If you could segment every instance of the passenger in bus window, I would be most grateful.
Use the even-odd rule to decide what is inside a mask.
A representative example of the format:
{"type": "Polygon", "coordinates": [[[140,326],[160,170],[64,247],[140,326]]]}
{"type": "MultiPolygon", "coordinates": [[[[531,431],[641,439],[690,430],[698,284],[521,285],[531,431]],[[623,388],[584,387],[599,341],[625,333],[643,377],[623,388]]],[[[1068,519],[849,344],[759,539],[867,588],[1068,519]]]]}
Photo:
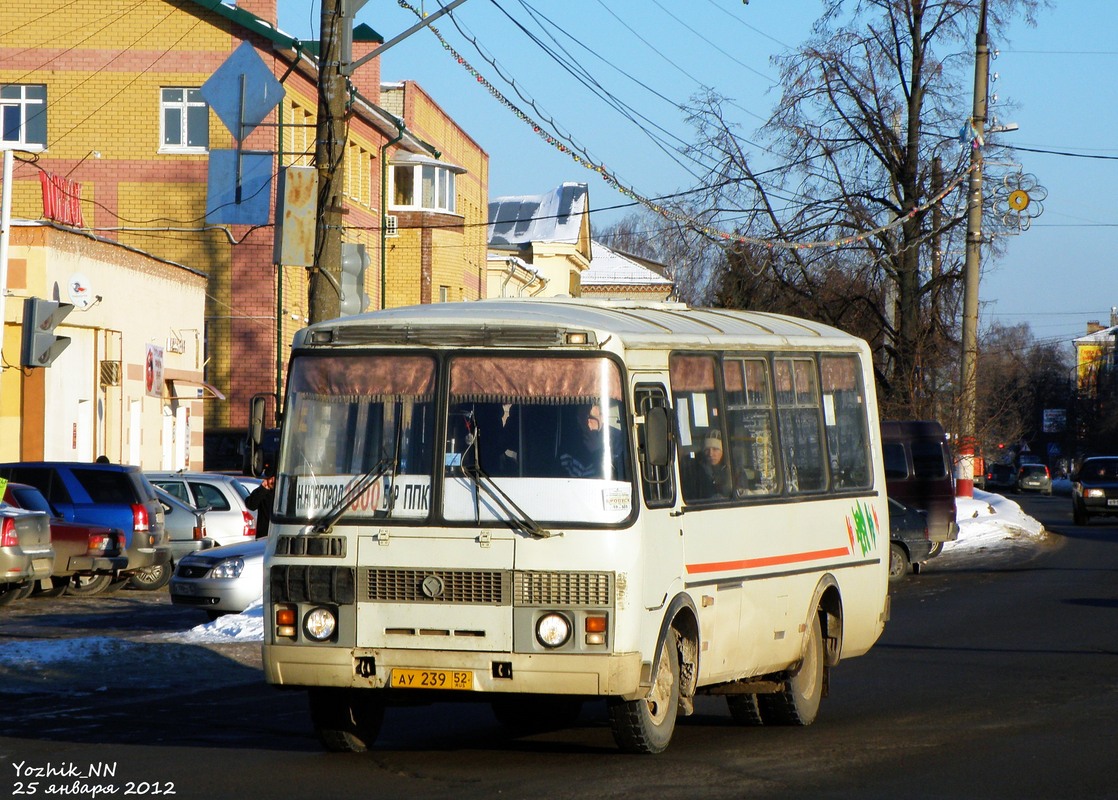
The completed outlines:
{"type": "Polygon", "coordinates": [[[722,499],[731,497],[732,484],[729,466],[725,459],[721,432],[715,428],[707,431],[701,443],[701,450],[697,459],[693,462],[688,475],[689,486],[685,494],[690,499],[722,499]]]}
{"type": "Polygon", "coordinates": [[[597,404],[585,404],[576,407],[573,433],[564,436],[559,462],[564,473],[570,477],[601,478],[620,480],[625,479],[623,459],[623,450],[620,432],[605,424],[601,407],[597,404]],[[608,441],[610,452],[605,453],[608,441]]]}

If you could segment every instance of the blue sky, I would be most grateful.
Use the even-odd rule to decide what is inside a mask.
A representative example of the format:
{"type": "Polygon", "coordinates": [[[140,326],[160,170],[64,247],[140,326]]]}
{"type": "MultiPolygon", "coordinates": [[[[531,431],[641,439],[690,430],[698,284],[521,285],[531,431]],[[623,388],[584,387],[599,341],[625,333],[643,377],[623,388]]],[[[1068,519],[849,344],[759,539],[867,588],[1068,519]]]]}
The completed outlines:
{"type": "MultiPolygon", "coordinates": [[[[806,40],[821,4],[807,0],[706,0],[582,0],[560,3],[523,0],[468,0],[453,13],[462,30],[444,17],[435,24],[449,44],[526,116],[551,121],[628,186],[647,198],[667,195],[693,186],[688,163],[670,151],[693,134],[677,107],[707,85],[734,100],[728,110],[748,139],[776,101],[775,77],[769,56],[806,40]],[[596,80],[626,107],[630,120],[590,92],[575,76],[581,69],[584,80],[596,80]],[[511,22],[511,15],[568,64],[565,69],[511,22]],[[521,98],[501,75],[516,81],[521,98]],[[531,11],[547,19],[534,24],[531,11]]],[[[1084,333],[1087,320],[1108,322],[1111,307],[1118,304],[1118,281],[1112,276],[1117,228],[1107,189],[1118,168],[1112,73],[1118,59],[1118,3],[1077,0],[1042,12],[1036,29],[1019,23],[990,46],[1000,52],[990,68],[998,76],[991,86],[991,111],[1000,123],[1017,123],[1020,130],[1003,135],[1002,142],[1021,148],[1009,155],[1047,191],[1043,212],[1026,231],[1009,238],[1004,255],[996,259],[984,249],[980,325],[1029,323],[1038,340],[1064,342],[1084,333]],[[1072,152],[1080,157],[1032,151],[1072,152]]],[[[382,56],[382,80],[416,80],[490,155],[490,196],[543,193],[566,181],[588,182],[595,224],[608,224],[629,210],[633,201],[538,135],[512,110],[498,100],[428,31],[417,32],[382,56]]],[[[415,23],[417,17],[393,0],[369,0],[356,16],[389,40],[415,23]]],[[[306,0],[279,0],[279,26],[292,35],[317,39],[320,5],[306,0]]],[[[1013,167],[987,162],[987,174],[1013,167]]],[[[438,3],[428,0],[426,12],[437,11],[438,3]]]]}

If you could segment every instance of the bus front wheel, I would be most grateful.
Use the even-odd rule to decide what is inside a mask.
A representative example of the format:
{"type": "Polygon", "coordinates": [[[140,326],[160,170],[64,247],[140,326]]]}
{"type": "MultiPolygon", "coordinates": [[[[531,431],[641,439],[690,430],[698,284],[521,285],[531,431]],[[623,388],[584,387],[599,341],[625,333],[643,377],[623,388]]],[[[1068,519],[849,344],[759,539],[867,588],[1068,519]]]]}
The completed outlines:
{"type": "Polygon", "coordinates": [[[384,714],[384,704],[364,691],[330,688],[311,688],[308,693],[312,721],[321,742],[326,749],[333,752],[364,752],[371,748],[380,732],[384,714]]]}
{"type": "Polygon", "coordinates": [[[637,700],[627,701],[616,699],[609,701],[609,716],[614,739],[622,751],[631,753],[652,754],[663,752],[668,746],[676,724],[680,694],[680,676],[679,653],[676,634],[672,631],[663,644],[655,680],[648,696],[637,700]]]}
{"type": "Polygon", "coordinates": [[[762,715],[767,724],[809,726],[817,716],[823,692],[824,654],[821,625],[817,612],[813,618],[803,657],[799,665],[788,673],[784,690],[776,693],[759,695],[762,715]]]}

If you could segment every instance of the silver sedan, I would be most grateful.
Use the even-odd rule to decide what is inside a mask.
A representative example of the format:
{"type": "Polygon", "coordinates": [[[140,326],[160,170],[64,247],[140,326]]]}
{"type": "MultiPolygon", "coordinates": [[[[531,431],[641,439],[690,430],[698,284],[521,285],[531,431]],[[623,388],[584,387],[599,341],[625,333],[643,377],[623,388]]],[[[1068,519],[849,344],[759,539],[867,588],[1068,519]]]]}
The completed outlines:
{"type": "Polygon", "coordinates": [[[179,562],[169,587],[172,604],[194,606],[207,611],[212,619],[227,613],[240,613],[263,596],[264,555],[268,540],[251,540],[246,542],[215,548],[184,556],[179,562]]]}

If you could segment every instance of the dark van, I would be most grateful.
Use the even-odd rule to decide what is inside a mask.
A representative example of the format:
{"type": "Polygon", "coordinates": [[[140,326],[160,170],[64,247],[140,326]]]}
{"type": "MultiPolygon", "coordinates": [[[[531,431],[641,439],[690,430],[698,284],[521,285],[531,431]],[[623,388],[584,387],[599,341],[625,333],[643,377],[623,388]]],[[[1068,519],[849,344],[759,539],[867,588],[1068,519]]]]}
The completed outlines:
{"type": "Polygon", "coordinates": [[[907,506],[925,511],[928,519],[929,538],[934,544],[957,539],[959,530],[956,515],[956,500],[951,458],[944,429],[937,421],[906,421],[882,420],[881,424],[882,444],[888,496],[907,506]]]}

